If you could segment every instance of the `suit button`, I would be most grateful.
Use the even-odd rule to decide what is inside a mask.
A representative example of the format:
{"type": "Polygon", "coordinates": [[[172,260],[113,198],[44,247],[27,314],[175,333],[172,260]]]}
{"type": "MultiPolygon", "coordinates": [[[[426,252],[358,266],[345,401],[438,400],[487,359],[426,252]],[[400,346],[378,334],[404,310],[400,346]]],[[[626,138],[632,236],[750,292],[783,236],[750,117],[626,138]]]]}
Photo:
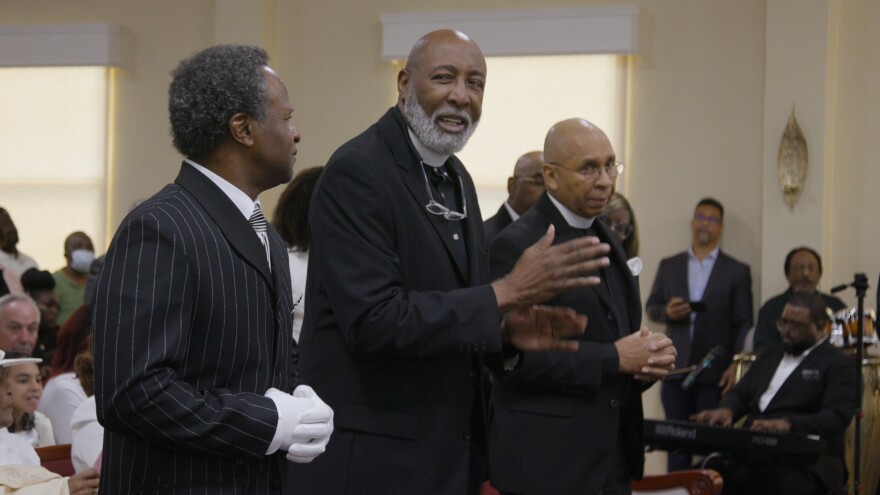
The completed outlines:
{"type": "Polygon", "coordinates": [[[463,436],[463,439],[467,441],[470,441],[471,439],[471,433],[470,431],[466,431],[463,436]]]}
{"type": "Polygon", "coordinates": [[[610,406],[613,408],[617,408],[619,404],[618,400],[616,399],[611,399],[610,402],[610,406]]]}
{"type": "Polygon", "coordinates": [[[607,314],[607,319],[610,320],[615,320],[613,312],[609,311],[607,314]]]}
{"type": "Polygon", "coordinates": [[[270,480],[270,484],[271,488],[281,488],[281,480],[277,478],[270,480]]]}

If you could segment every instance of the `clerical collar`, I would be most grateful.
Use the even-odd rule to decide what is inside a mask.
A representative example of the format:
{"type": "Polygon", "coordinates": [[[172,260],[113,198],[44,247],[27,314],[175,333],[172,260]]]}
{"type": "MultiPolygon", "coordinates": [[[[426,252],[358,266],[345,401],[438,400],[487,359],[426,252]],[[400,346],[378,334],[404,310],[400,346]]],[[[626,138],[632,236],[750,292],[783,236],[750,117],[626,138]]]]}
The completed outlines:
{"type": "Polygon", "coordinates": [[[444,165],[448,159],[450,155],[446,155],[435,152],[425,147],[416,134],[408,126],[407,128],[411,141],[416,149],[422,160],[426,164],[433,167],[440,167],[444,165]]]}
{"type": "Polygon", "coordinates": [[[554,198],[553,195],[548,193],[549,198],[563,217],[568,225],[576,229],[586,229],[591,227],[596,217],[590,218],[581,217],[570,210],[554,198]]]}

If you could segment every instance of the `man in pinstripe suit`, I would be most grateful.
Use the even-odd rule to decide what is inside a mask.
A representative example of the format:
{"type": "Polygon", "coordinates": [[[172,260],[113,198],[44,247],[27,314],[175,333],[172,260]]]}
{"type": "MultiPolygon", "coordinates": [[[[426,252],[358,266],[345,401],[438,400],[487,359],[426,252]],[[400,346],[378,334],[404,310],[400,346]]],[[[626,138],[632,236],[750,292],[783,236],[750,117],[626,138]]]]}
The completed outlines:
{"type": "Polygon", "coordinates": [[[293,110],[282,80],[267,66],[267,53],[256,47],[215,46],[184,60],[174,72],[169,94],[169,109],[175,148],[187,157],[175,182],[131,211],[116,233],[99,276],[94,303],[94,336],[98,417],[105,428],[101,493],[281,493],[288,459],[307,463],[323,451],[332,430],[332,412],[308,386],[297,386],[291,330],[293,309],[285,244],[262,216],[258,195],[265,190],[290,180],[300,135],[291,122],[293,110]]]}

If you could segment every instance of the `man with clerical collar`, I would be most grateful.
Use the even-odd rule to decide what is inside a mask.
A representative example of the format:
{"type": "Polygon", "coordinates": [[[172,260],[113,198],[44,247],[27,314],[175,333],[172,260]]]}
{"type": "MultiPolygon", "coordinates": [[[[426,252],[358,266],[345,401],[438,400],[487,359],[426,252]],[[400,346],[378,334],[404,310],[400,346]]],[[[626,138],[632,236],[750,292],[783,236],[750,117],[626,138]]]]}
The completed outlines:
{"type": "MultiPolygon", "coordinates": [[[[678,351],[676,367],[683,368],[703,362],[711,351],[718,352],[709,367],[700,372],[693,384],[684,385],[685,374],[680,374],[663,381],[661,387],[661,399],[667,419],[684,420],[697,411],[716,407],[722,394],[733,386],[734,370],[731,364],[733,355],[741,352],[746,335],[753,323],[752,283],[749,266],[726,254],[720,247],[724,224],[724,208],[718,200],[707,197],[699,201],[691,218],[692,243],[688,250],[662,260],[646,304],[646,312],[651,320],[666,324],[666,331],[678,351]]],[[[668,471],[688,469],[692,463],[692,455],[676,451],[668,455],[668,471]]]]}
{"type": "Polygon", "coordinates": [[[564,290],[598,284],[598,279],[584,275],[608,263],[608,245],[589,237],[553,247],[553,229],[525,254],[511,274],[490,284],[483,224],[472,179],[455,154],[464,146],[479,120],[486,77],[486,62],[475,42],[459,31],[443,30],[429,33],[416,42],[398,78],[398,102],[377,123],[333,153],[314,191],[310,209],[311,244],[306,294],[309,304],[300,339],[302,376],[334,410],[334,436],[325,453],[310,466],[292,466],[291,475],[299,494],[460,494],[477,492],[481,479],[479,456],[485,439],[480,433],[486,412],[481,400],[480,366],[488,352],[499,367],[502,349],[514,367],[519,349],[576,352],[579,343],[562,338],[583,332],[585,319],[570,310],[535,306],[564,290]]]}
{"type": "Polygon", "coordinates": [[[544,185],[542,171],[544,156],[542,151],[532,151],[520,156],[515,165],[513,175],[508,178],[507,188],[509,195],[496,214],[484,222],[487,242],[491,244],[492,240],[507,226],[516,220],[536,203],[544,191],[544,185]]]}
{"type": "Polygon", "coordinates": [[[804,435],[816,435],[826,442],[826,448],[816,464],[807,466],[781,455],[750,453],[742,458],[724,457],[706,466],[720,471],[724,479],[724,493],[785,495],[838,494],[843,492],[847,477],[844,459],[844,433],[852,418],[856,407],[855,394],[856,369],[854,361],[846,357],[830,344],[824,331],[828,319],[824,301],[817,293],[797,292],[791,296],[776,324],[782,345],[766,347],[740,382],[721,400],[720,407],[693,415],[691,420],[716,426],[730,426],[741,417],[746,416],[744,427],[760,431],[792,432],[804,435]]]}
{"type": "Polygon", "coordinates": [[[754,349],[757,351],[769,345],[780,345],[782,341],[775,325],[782,313],[783,309],[793,294],[801,292],[818,294],[833,313],[845,308],[845,304],[838,298],[818,291],[818,286],[822,273],[822,263],[820,255],[810,247],[802,246],[794,249],[789,252],[785,259],[784,271],[790,287],[784,292],[768,300],[759,311],[754,334],[754,349]]]}
{"type": "Polygon", "coordinates": [[[641,393],[653,379],[664,377],[674,362],[675,350],[669,338],[642,327],[639,291],[617,238],[596,218],[604,212],[623,164],[619,163],[605,132],[586,120],[575,118],[556,123],[545,136],[543,176],[547,191],[535,206],[498,235],[490,247],[490,271],[493,278],[502,277],[515,267],[519,256],[552,226],[557,232],[556,242],[594,236],[611,246],[610,263],[595,272],[602,282],[596,286],[566,291],[547,303],[588,315],[589,329],[578,338],[578,353],[524,353],[518,368],[496,370],[492,394],[493,417],[490,425],[489,458],[491,483],[504,494],[564,493],[629,493],[631,480],[642,478],[644,457],[641,393]]]}

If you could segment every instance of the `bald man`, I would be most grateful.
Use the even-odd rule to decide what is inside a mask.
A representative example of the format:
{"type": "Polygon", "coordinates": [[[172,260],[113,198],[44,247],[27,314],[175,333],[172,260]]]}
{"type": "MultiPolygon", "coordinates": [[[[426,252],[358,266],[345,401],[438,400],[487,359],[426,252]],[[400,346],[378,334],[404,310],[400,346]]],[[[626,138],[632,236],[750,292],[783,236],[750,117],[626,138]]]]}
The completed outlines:
{"type": "Polygon", "coordinates": [[[506,342],[511,366],[519,355],[514,348],[577,350],[577,343],[553,336],[582,333],[584,321],[572,312],[533,306],[568,288],[599,283],[583,274],[607,263],[607,247],[590,238],[551,248],[552,231],[527,253],[510,275],[489,285],[484,232],[472,179],[454,154],[464,146],[480,118],[487,66],[478,45],[460,32],[446,30],[429,33],[416,43],[398,77],[399,101],[376,124],[338,149],[331,157],[315,190],[310,208],[311,249],[306,296],[309,303],[300,340],[302,376],[335,411],[335,432],[324,455],[310,466],[293,466],[290,479],[298,494],[466,494],[480,484],[479,455],[484,439],[480,434],[483,412],[478,378],[482,353],[499,353],[506,342]]]}
{"type": "Polygon", "coordinates": [[[524,353],[520,367],[496,372],[492,395],[489,460],[492,484],[506,494],[630,493],[630,480],[643,477],[642,409],[641,394],[648,382],[665,376],[674,363],[675,350],[670,339],[640,327],[642,319],[638,289],[618,240],[596,217],[603,213],[615,188],[615,180],[623,169],[604,131],[584,119],[570,119],[554,124],[545,138],[543,176],[547,191],[533,208],[499,234],[490,248],[490,273],[493,278],[502,277],[514,268],[520,255],[552,226],[557,230],[556,243],[592,236],[611,246],[610,264],[594,273],[603,281],[597,286],[566,291],[551,301],[554,306],[570,308],[588,317],[589,330],[577,339],[580,345],[577,353],[524,353]]]}
{"type": "Polygon", "coordinates": [[[532,151],[521,156],[516,162],[513,175],[508,178],[507,189],[509,194],[508,198],[495,215],[484,222],[484,226],[487,242],[491,244],[492,240],[506,227],[516,220],[536,203],[544,191],[544,185],[542,171],[544,156],[542,151],[532,151]]]}

